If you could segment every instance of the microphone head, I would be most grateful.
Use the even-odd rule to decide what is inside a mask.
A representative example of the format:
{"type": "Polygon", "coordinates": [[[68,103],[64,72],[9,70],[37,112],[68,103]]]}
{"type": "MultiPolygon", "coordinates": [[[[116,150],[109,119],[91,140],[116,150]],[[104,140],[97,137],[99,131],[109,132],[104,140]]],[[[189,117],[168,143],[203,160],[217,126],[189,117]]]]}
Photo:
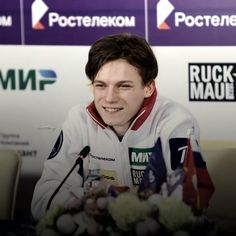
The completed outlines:
{"type": "Polygon", "coordinates": [[[85,146],[81,151],[79,154],[82,158],[84,158],[88,155],[90,151],[90,147],[89,146],[85,146]]]}

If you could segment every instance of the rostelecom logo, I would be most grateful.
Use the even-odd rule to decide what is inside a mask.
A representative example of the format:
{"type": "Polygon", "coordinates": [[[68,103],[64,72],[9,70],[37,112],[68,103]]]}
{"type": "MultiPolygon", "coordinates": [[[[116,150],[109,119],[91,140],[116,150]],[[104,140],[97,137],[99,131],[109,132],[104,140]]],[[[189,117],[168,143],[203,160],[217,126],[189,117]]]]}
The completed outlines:
{"type": "Polygon", "coordinates": [[[42,1],[44,0],[36,0],[32,3],[31,10],[32,24],[32,28],[37,30],[41,30],[45,28],[45,27],[40,21],[43,17],[47,11],[48,10],[48,6],[42,1]]]}
{"type": "Polygon", "coordinates": [[[157,24],[157,28],[161,30],[165,30],[170,29],[169,25],[164,21],[167,19],[174,9],[174,6],[167,0],[161,0],[157,3],[156,8],[157,24]]]}

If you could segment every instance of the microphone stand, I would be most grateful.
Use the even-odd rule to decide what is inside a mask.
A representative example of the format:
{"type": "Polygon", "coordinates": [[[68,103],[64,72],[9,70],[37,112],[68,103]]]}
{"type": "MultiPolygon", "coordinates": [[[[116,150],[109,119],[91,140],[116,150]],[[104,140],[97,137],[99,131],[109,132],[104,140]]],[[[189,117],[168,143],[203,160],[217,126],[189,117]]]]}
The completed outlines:
{"type": "Polygon", "coordinates": [[[59,185],[53,193],[50,198],[47,204],[46,210],[47,210],[51,207],[50,206],[53,199],[60,189],[64,183],[67,179],[78,164],[80,164],[79,171],[78,171],[79,173],[82,177],[83,179],[83,159],[87,156],[90,151],[90,147],[89,146],[85,146],[80,153],[78,158],[77,159],[75,163],[71,169],[59,185]]]}

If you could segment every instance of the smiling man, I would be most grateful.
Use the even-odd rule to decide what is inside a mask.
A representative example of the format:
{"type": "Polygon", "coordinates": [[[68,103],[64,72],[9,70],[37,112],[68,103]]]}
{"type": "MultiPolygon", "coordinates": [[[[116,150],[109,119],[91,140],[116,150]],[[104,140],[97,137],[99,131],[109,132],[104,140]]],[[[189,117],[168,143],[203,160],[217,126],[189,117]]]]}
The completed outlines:
{"type": "Polygon", "coordinates": [[[141,107],[145,98],[151,97],[155,87],[154,81],[149,82],[148,84],[144,85],[143,81],[138,71],[135,67],[131,65],[124,59],[117,59],[117,60],[106,63],[98,72],[93,82],[94,96],[94,101],[96,109],[104,122],[112,128],[119,138],[123,138],[122,137],[128,129],[132,120],[135,116],[141,107]]]}
{"type": "MultiPolygon", "coordinates": [[[[93,88],[94,100],[89,104],[76,106],[71,109],[66,120],[63,125],[60,135],[49,157],[45,162],[43,173],[35,188],[31,209],[35,219],[40,219],[48,208],[59,204],[66,205],[75,198],[78,198],[84,194],[86,183],[92,179],[97,180],[96,175],[102,176],[104,189],[109,185],[132,189],[139,186],[142,182],[146,167],[151,157],[159,160],[154,168],[158,174],[158,186],[155,187],[155,191],[159,191],[161,185],[171,178],[177,169],[182,166],[190,130],[194,129],[194,142],[199,141],[199,129],[196,121],[190,113],[180,105],[161,96],[157,91],[155,81],[158,71],[158,67],[156,59],[151,48],[145,40],[139,36],[127,34],[118,34],[104,37],[95,42],[90,49],[85,70],[93,88]],[[90,154],[81,161],[61,187],[59,191],[52,197],[55,190],[70,171],[84,146],[90,146],[90,154]]],[[[205,168],[205,162],[197,154],[201,167],[205,168]]]]}

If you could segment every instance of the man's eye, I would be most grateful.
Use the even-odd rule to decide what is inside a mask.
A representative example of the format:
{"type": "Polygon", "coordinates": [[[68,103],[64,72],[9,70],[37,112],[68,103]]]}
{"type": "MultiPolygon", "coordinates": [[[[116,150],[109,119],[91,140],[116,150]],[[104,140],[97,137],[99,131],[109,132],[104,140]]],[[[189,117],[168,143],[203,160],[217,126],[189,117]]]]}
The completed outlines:
{"type": "Polygon", "coordinates": [[[123,88],[130,88],[133,87],[129,84],[121,84],[120,87],[123,88]]]}
{"type": "Polygon", "coordinates": [[[100,88],[105,87],[103,84],[94,84],[94,87],[100,88]]]}

